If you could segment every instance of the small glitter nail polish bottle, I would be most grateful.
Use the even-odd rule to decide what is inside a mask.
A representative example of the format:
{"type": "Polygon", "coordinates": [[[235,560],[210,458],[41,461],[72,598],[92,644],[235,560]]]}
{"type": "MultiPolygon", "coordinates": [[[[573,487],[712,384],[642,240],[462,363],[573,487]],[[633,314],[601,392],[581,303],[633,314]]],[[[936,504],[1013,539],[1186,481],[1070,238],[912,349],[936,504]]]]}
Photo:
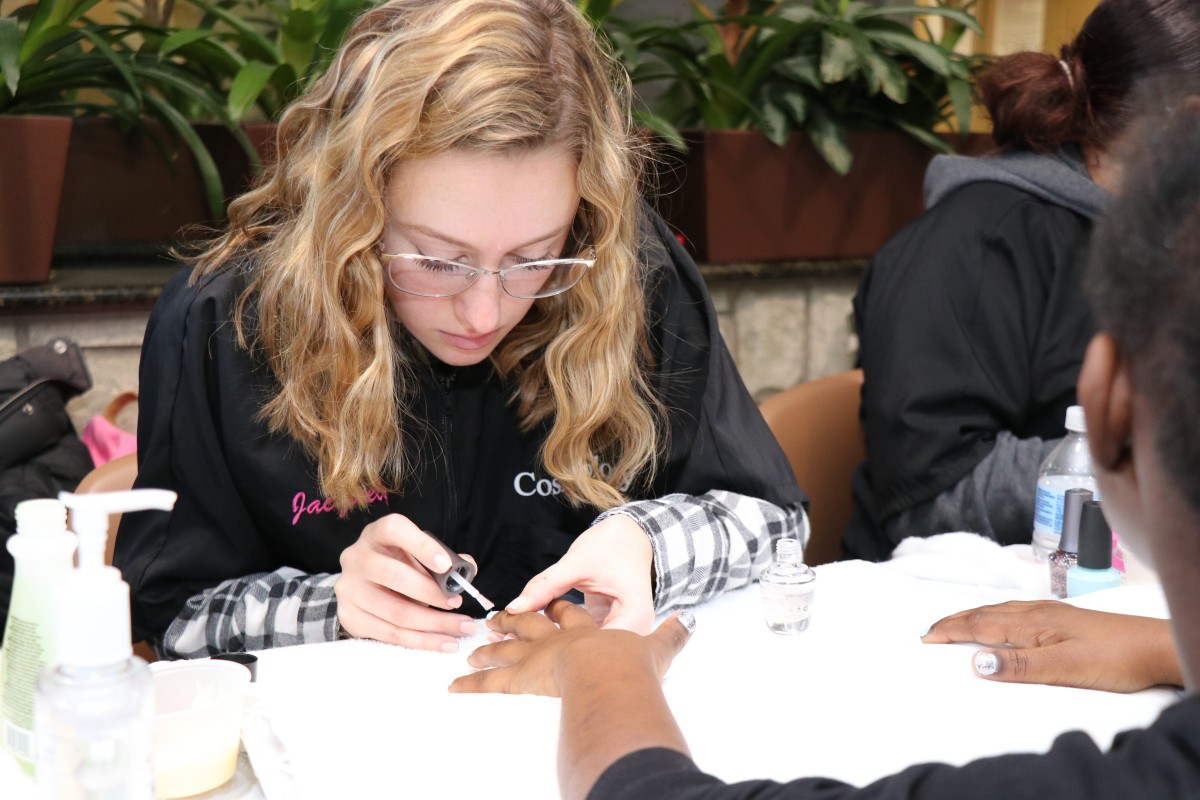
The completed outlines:
{"type": "Polygon", "coordinates": [[[762,574],[759,581],[762,593],[764,616],[768,628],[774,632],[784,634],[800,633],[807,629],[810,621],[816,573],[801,561],[801,552],[798,540],[794,538],[780,538],[776,544],[776,559],[762,574]]]}
{"type": "Polygon", "coordinates": [[[1066,575],[1068,570],[1077,563],[1079,528],[1084,503],[1093,500],[1093,492],[1084,488],[1067,489],[1064,495],[1062,531],[1058,548],[1051,554],[1049,567],[1052,593],[1059,598],[1065,598],[1067,594],[1066,575]]]}

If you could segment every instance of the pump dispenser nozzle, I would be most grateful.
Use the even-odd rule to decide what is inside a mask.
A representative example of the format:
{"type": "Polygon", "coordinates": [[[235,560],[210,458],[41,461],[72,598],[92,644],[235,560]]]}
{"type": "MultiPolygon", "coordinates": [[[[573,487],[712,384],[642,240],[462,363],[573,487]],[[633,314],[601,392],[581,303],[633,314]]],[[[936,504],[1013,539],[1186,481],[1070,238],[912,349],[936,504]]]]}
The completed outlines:
{"type": "Polygon", "coordinates": [[[130,491],[84,494],[60,493],[59,499],[72,513],[72,526],[79,538],[78,555],[80,567],[67,575],[58,594],[58,656],[61,663],[76,666],[97,666],[122,661],[132,654],[130,624],[129,585],[122,580],[119,570],[104,564],[109,514],[152,509],[171,510],[177,497],[175,492],[159,489],[139,489],[130,491]]]}
{"type": "Polygon", "coordinates": [[[59,499],[71,512],[71,526],[79,538],[78,563],[81,568],[89,569],[103,566],[108,532],[109,514],[152,509],[168,511],[172,509],[177,497],[175,492],[162,489],[138,489],[126,491],[79,494],[60,492],[59,499]]]}

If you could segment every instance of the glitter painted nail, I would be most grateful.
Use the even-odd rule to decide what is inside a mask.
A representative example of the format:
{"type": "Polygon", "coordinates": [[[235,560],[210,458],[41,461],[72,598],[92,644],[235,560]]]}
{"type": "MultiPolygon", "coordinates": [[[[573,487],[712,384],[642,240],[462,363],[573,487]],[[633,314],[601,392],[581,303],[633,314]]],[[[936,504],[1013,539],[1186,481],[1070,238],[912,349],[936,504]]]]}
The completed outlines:
{"type": "Polygon", "coordinates": [[[999,661],[997,657],[994,653],[986,652],[977,652],[974,658],[974,668],[977,674],[984,676],[991,676],[996,674],[999,668],[999,661]]]}
{"type": "Polygon", "coordinates": [[[685,610],[679,613],[677,618],[680,624],[688,631],[689,635],[695,632],[697,622],[693,613],[685,610]]]}

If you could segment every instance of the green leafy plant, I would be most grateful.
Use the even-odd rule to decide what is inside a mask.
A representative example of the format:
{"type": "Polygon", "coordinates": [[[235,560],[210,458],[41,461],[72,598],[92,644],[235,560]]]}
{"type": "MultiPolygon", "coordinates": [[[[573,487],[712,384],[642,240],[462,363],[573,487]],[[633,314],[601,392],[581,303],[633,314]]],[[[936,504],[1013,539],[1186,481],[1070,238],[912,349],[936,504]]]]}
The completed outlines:
{"type": "Polygon", "coordinates": [[[155,45],[164,37],[163,28],[138,19],[119,24],[99,24],[85,16],[99,0],[37,0],[0,19],[0,114],[98,115],[112,118],[123,130],[149,135],[166,159],[173,160],[179,141],[184,143],[193,155],[204,184],[209,211],[215,219],[224,213],[224,200],[220,176],[211,155],[189,121],[199,116],[224,122],[250,154],[254,150],[225,109],[224,98],[179,59],[166,58],[155,45]],[[144,123],[149,118],[162,124],[165,136],[144,123]]]}
{"type": "Polygon", "coordinates": [[[695,18],[689,21],[633,21],[616,18],[609,3],[579,0],[581,7],[601,26],[639,89],[659,88],[658,96],[639,115],[640,121],[675,143],[683,141],[679,131],[693,127],[711,130],[757,129],[780,145],[795,131],[806,133],[825,160],[839,173],[848,173],[853,159],[845,137],[848,130],[897,129],[942,152],[951,148],[934,130],[952,122],[959,131],[968,130],[971,106],[971,79],[978,60],[953,51],[965,31],[982,32],[970,10],[974,0],[948,5],[879,7],[848,0],[730,0],[718,14],[691,0],[695,18]],[[930,16],[943,19],[942,31],[935,37],[925,22],[930,16]]]}
{"type": "Polygon", "coordinates": [[[236,121],[244,120],[257,108],[269,120],[325,72],[352,21],[364,9],[376,3],[371,0],[185,0],[203,14],[200,23],[195,27],[177,30],[156,44],[160,54],[182,57],[225,96],[227,114],[236,121]]]}

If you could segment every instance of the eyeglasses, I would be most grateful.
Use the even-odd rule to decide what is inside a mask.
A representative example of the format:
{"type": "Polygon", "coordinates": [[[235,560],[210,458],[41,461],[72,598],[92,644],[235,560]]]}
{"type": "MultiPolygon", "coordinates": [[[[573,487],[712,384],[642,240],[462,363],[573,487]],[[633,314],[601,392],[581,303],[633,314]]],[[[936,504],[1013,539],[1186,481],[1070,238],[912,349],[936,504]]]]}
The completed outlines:
{"type": "Polygon", "coordinates": [[[418,254],[382,254],[382,258],[387,259],[387,278],[396,289],[410,294],[427,297],[449,297],[463,292],[484,275],[498,275],[503,290],[510,296],[520,299],[541,299],[559,294],[576,285],[595,262],[595,251],[588,251],[589,258],[551,259],[526,262],[513,267],[497,270],[490,270],[418,254]]]}

